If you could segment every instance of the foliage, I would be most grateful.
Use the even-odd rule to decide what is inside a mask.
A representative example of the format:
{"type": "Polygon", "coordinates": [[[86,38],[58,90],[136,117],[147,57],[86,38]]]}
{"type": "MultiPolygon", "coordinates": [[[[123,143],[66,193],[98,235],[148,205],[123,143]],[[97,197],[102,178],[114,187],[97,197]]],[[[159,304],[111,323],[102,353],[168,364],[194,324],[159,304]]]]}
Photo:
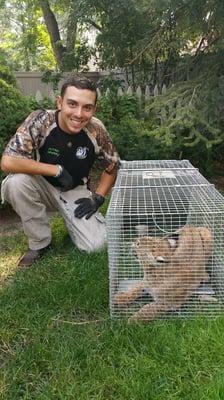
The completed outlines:
{"type": "Polygon", "coordinates": [[[8,66],[4,65],[3,66],[0,62],[0,79],[1,79],[14,86],[15,87],[17,87],[17,83],[16,79],[14,75],[8,66]]]}
{"type": "Polygon", "coordinates": [[[0,86],[1,108],[0,126],[1,136],[0,141],[1,153],[3,148],[10,136],[14,133],[16,128],[21,121],[26,117],[29,112],[29,107],[27,99],[21,94],[19,90],[8,84],[0,78],[0,86]]]}
{"type": "Polygon", "coordinates": [[[54,91],[57,91],[59,82],[60,81],[62,77],[62,73],[60,72],[54,72],[50,70],[46,70],[43,74],[42,77],[42,81],[45,83],[51,83],[54,91]]]}
{"type": "Polygon", "coordinates": [[[100,97],[98,104],[98,110],[97,114],[100,119],[106,124],[107,124],[113,121],[118,123],[124,118],[138,118],[140,114],[140,109],[138,101],[136,97],[132,95],[125,94],[119,97],[114,91],[110,91],[110,92],[100,97]]]}
{"type": "Polygon", "coordinates": [[[33,96],[27,96],[26,99],[27,97],[28,104],[30,111],[33,111],[39,109],[55,109],[55,101],[48,97],[44,97],[41,101],[37,101],[35,97],[33,96]]]}
{"type": "Polygon", "coordinates": [[[101,96],[98,106],[97,117],[103,121],[110,133],[122,159],[130,160],[137,159],[148,159],[171,158],[175,152],[176,146],[173,145],[173,141],[170,137],[162,135],[161,137],[152,132],[153,128],[152,122],[141,120],[139,110],[140,108],[139,103],[136,97],[127,94],[119,97],[111,91],[110,94],[101,96]]]}
{"type": "Polygon", "coordinates": [[[42,22],[42,16],[37,1],[33,2],[29,0],[24,1],[10,0],[5,2],[0,11],[0,16],[1,26],[0,30],[1,36],[1,48],[7,53],[14,70],[25,70],[27,71],[36,69],[41,70],[48,68],[54,68],[56,64],[54,59],[49,36],[46,27],[42,22]]]}
{"type": "Polygon", "coordinates": [[[211,173],[214,148],[223,143],[223,133],[224,123],[223,116],[219,117],[220,108],[224,98],[223,83],[223,77],[217,77],[206,82],[202,79],[195,81],[190,81],[181,83],[173,87],[164,95],[157,96],[149,102],[147,109],[150,118],[153,124],[152,134],[161,137],[171,137],[176,149],[181,157],[190,159],[194,165],[200,167],[201,170],[207,174],[211,173]]]}
{"type": "Polygon", "coordinates": [[[114,94],[116,94],[118,90],[119,87],[124,88],[125,83],[124,79],[119,79],[115,74],[110,72],[109,75],[101,77],[100,78],[97,83],[98,87],[103,93],[104,94],[108,91],[109,91],[114,94]]]}
{"type": "Polygon", "coordinates": [[[103,121],[103,122],[107,127],[113,119],[113,106],[111,100],[108,95],[104,95],[102,96],[101,96],[97,103],[97,111],[96,116],[103,121]]]}
{"type": "Polygon", "coordinates": [[[92,54],[91,50],[87,44],[86,40],[77,40],[73,50],[69,52],[68,50],[63,56],[62,60],[63,66],[63,70],[68,71],[84,72],[88,71],[88,62],[92,54]]]}
{"type": "MultiPolygon", "coordinates": [[[[147,20],[141,10],[136,9],[134,2],[129,0],[119,0],[119,2],[113,0],[111,1],[105,1],[101,7],[101,13],[99,13],[100,22],[102,28],[97,37],[98,50],[102,58],[101,65],[104,69],[106,67],[113,68],[117,66],[123,67],[134,57],[134,49],[137,42],[142,39],[146,30],[148,27],[147,20]]],[[[99,11],[99,3],[96,6],[99,11]]]]}
{"type": "MultiPolygon", "coordinates": [[[[0,101],[1,105],[0,116],[0,130],[1,134],[0,139],[0,153],[1,155],[10,137],[14,134],[17,127],[25,118],[28,114],[30,110],[28,102],[26,98],[21,94],[19,90],[11,85],[0,79],[0,101]]],[[[2,173],[0,173],[0,182],[1,184],[2,173]]]]}
{"type": "Polygon", "coordinates": [[[108,128],[120,155],[121,158],[125,160],[137,160],[160,159],[166,159],[173,158],[173,154],[175,153],[175,147],[173,144],[172,138],[169,140],[167,136],[159,136],[152,132],[152,125],[148,122],[138,120],[131,118],[126,117],[122,119],[119,123],[112,123],[108,128]]]}
{"type": "Polygon", "coordinates": [[[224,77],[216,71],[207,81],[203,75],[196,80],[183,82],[173,86],[166,93],[150,98],[145,105],[145,118],[141,118],[144,112],[140,112],[139,100],[134,96],[124,95],[119,97],[116,93],[116,85],[105,95],[101,96],[99,103],[98,117],[103,120],[114,140],[122,158],[129,159],[150,159],[187,158],[207,176],[213,172],[214,161],[224,162],[223,151],[223,145],[224,119],[222,111],[224,96],[224,77]]]}
{"type": "Polygon", "coordinates": [[[203,0],[165,0],[161,1],[153,0],[148,1],[144,0],[106,0],[102,1],[96,0],[36,0],[32,2],[28,0],[11,0],[4,2],[0,14],[2,39],[1,45],[14,60],[14,67],[19,68],[33,69],[68,70],[86,70],[88,61],[94,50],[96,62],[104,68],[122,68],[126,73],[126,79],[134,85],[150,81],[154,83],[164,83],[169,84],[183,79],[195,69],[202,54],[215,53],[224,49],[223,32],[224,9],[222,0],[208,0],[205,5],[203,0]],[[96,37],[96,44],[93,50],[87,42],[93,32],[96,37]]]}

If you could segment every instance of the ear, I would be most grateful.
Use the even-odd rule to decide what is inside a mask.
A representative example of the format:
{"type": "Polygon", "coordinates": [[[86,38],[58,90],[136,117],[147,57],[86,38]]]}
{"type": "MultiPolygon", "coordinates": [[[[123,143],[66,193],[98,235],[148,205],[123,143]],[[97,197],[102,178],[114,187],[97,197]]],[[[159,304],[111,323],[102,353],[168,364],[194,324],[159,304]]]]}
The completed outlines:
{"type": "Polygon", "coordinates": [[[58,111],[59,110],[61,110],[62,106],[62,98],[59,94],[56,98],[56,103],[58,111]]]}

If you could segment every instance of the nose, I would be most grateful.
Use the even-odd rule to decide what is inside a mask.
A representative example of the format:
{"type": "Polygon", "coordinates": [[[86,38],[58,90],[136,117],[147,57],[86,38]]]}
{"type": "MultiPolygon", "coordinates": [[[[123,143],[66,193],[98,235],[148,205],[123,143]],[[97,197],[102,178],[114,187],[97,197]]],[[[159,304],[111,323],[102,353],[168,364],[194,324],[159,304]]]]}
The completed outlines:
{"type": "Polygon", "coordinates": [[[82,114],[82,108],[83,107],[79,106],[77,108],[76,106],[75,112],[75,116],[79,118],[81,118],[82,114]]]}

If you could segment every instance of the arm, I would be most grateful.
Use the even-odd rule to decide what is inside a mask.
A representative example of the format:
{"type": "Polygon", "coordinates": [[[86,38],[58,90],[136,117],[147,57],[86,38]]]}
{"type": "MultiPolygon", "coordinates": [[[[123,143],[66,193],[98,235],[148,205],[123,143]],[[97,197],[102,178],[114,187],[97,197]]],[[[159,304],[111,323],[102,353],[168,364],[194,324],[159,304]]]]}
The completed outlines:
{"type": "Polygon", "coordinates": [[[117,175],[117,171],[119,167],[120,158],[107,130],[101,121],[97,118],[93,117],[91,121],[91,125],[88,127],[94,138],[97,144],[96,149],[96,154],[98,159],[103,166],[104,170],[102,174],[97,188],[95,192],[105,197],[112,187],[115,182],[117,175]]]}
{"type": "Polygon", "coordinates": [[[22,173],[32,175],[56,176],[58,169],[57,165],[42,163],[33,159],[33,150],[38,149],[40,144],[44,139],[49,128],[54,123],[55,117],[55,112],[48,112],[44,110],[36,110],[29,115],[16,131],[15,135],[11,138],[6,147],[2,156],[1,163],[1,169],[6,173],[22,173]]]}
{"type": "Polygon", "coordinates": [[[91,197],[87,198],[82,198],[75,201],[75,204],[79,204],[80,205],[76,208],[74,213],[76,218],[81,218],[85,216],[86,219],[89,219],[98,209],[104,202],[104,198],[111,188],[116,178],[116,169],[115,171],[114,169],[113,174],[109,174],[108,172],[104,171],[101,176],[99,184],[95,192],[96,193],[93,193],[91,197]]]}
{"type": "Polygon", "coordinates": [[[54,176],[57,174],[58,169],[57,165],[43,163],[30,159],[28,159],[16,157],[5,155],[3,155],[1,161],[1,169],[6,173],[21,173],[33,175],[37,175],[54,176]]]}
{"type": "Polygon", "coordinates": [[[106,195],[110,190],[114,183],[117,175],[117,170],[119,166],[119,156],[112,142],[106,129],[98,118],[92,117],[92,125],[89,126],[87,132],[90,135],[92,131],[93,142],[95,142],[96,155],[98,159],[104,162],[104,167],[105,169],[100,178],[100,180],[95,193],[92,193],[92,196],[88,198],[82,198],[75,201],[75,204],[79,204],[74,213],[76,218],[84,218],[89,219],[98,209],[103,203],[106,195]]]}
{"type": "Polygon", "coordinates": [[[111,175],[104,171],[101,176],[100,179],[99,183],[95,192],[98,194],[99,194],[104,197],[105,197],[108,192],[109,192],[113,185],[116,179],[116,174],[111,175]]]}

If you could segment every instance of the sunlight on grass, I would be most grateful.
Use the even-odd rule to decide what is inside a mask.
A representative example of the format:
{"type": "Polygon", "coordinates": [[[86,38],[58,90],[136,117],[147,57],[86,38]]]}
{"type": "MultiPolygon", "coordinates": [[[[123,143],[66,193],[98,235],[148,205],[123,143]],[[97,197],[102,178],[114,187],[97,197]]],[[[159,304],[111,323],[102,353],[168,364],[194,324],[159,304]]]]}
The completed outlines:
{"type": "Polygon", "coordinates": [[[0,262],[0,283],[4,282],[9,278],[11,278],[16,271],[17,267],[16,266],[18,260],[21,254],[21,252],[24,247],[24,239],[25,239],[22,233],[15,233],[17,234],[6,235],[0,237],[0,251],[1,255],[0,262]]]}
{"type": "Polygon", "coordinates": [[[128,325],[126,321],[115,321],[110,319],[108,303],[108,262],[106,250],[88,255],[78,251],[69,240],[63,221],[59,216],[52,220],[53,240],[52,248],[45,257],[29,269],[16,269],[15,264],[20,254],[26,247],[26,240],[21,232],[0,239],[1,252],[0,271],[3,281],[0,299],[0,363],[3,367],[0,371],[0,398],[4,400],[32,399],[51,400],[77,399],[82,400],[140,400],[144,399],[161,400],[224,400],[224,317],[213,319],[199,318],[188,320],[155,321],[147,324],[128,325]]]}

